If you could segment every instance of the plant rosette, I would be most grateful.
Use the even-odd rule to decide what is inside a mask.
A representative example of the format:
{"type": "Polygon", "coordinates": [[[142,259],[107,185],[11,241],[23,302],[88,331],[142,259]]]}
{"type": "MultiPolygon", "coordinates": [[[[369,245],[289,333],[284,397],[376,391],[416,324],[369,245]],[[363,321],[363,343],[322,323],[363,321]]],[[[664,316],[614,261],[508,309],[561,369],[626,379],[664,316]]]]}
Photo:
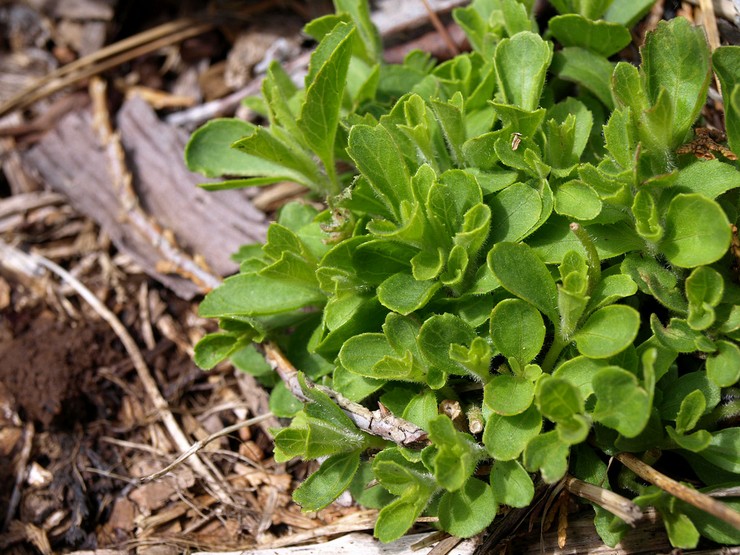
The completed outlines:
{"type": "MultiPolygon", "coordinates": [[[[736,527],[638,479],[629,469],[607,477],[607,458],[620,453],[682,458],[699,489],[715,490],[738,482],[740,447],[738,379],[740,375],[739,244],[740,178],[732,151],[740,152],[740,48],[723,45],[711,55],[703,31],[681,18],[660,22],[642,46],[640,67],[610,59],[631,43],[629,28],[650,9],[652,1],[552,1],[559,12],[539,34],[531,0],[477,0],[453,13],[473,49],[441,64],[415,50],[398,66],[381,62],[382,46],[363,0],[335,0],[336,13],[308,23],[305,31],[318,41],[302,89],[276,63],[269,66],[260,97],[246,101],[267,120],[264,126],[233,119],[213,120],[194,133],[185,151],[189,168],[228,180],[203,185],[213,190],[290,181],[304,185],[328,206],[323,212],[306,203],[288,203],[270,226],[264,244],[244,246],[235,256],[241,270],[204,298],[200,315],[219,319],[221,331],[205,337],[196,347],[196,363],[207,369],[227,358],[272,389],[270,410],[293,421],[275,434],[275,460],[322,459],[322,465],[293,494],[306,511],[318,511],[349,489],[360,505],[380,509],[374,533],[384,542],[400,538],[421,515],[437,517],[440,529],[467,538],[486,529],[502,506],[526,507],[533,501],[537,483],[556,484],[567,475],[633,497],[637,507],[656,506],[675,548],[693,548],[702,536],[719,543],[740,544],[736,527]],[[722,85],[728,143],[695,157],[692,140],[710,136],[695,129],[714,71],[722,85]],[[253,344],[270,340],[301,373],[283,382],[259,355],[253,344]],[[421,431],[410,443],[392,434],[406,425],[421,431]],[[359,416],[390,428],[385,437],[359,416]]],[[[595,526],[606,545],[616,545],[629,527],[595,502],[595,526]]],[[[740,505],[735,497],[720,501],[734,513],[740,505]]]]}

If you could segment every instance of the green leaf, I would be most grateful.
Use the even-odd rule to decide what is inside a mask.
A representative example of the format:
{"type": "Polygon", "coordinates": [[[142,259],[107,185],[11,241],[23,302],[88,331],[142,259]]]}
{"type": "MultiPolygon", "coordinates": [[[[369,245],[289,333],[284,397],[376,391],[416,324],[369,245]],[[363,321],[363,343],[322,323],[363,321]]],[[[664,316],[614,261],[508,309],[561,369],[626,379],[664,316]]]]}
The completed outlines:
{"type": "Polygon", "coordinates": [[[498,244],[489,252],[487,260],[489,267],[499,280],[504,288],[513,294],[535,306],[553,322],[558,322],[557,309],[557,288],[546,266],[530,247],[524,244],[519,244],[503,242],[498,244]]]}
{"type": "Polygon", "coordinates": [[[228,357],[237,347],[238,338],[231,334],[225,333],[211,333],[202,338],[195,346],[195,350],[194,361],[198,367],[204,370],[209,370],[228,357]]]}
{"type": "Polygon", "coordinates": [[[378,484],[372,471],[372,466],[370,462],[366,461],[361,461],[359,468],[352,481],[349,489],[353,499],[362,507],[374,509],[381,509],[392,502],[394,498],[387,490],[378,484]]]}
{"type": "Polygon", "coordinates": [[[628,275],[622,274],[617,274],[604,277],[595,287],[591,293],[591,299],[588,306],[589,312],[616,302],[618,299],[633,296],[638,290],[637,284],[628,275]]]}
{"type": "Polygon", "coordinates": [[[706,367],[708,378],[715,384],[720,387],[732,387],[740,378],[740,348],[737,344],[721,340],[716,342],[717,351],[707,358],[706,367]]]}
{"type": "Polygon", "coordinates": [[[555,369],[552,375],[555,378],[566,380],[579,390],[581,398],[585,400],[593,393],[592,381],[595,374],[598,370],[609,366],[607,362],[602,360],[596,360],[583,356],[577,356],[566,361],[555,369]]]}
{"type": "Polygon", "coordinates": [[[614,103],[609,85],[614,67],[613,63],[609,62],[606,58],[583,48],[574,46],[564,48],[556,54],[553,61],[552,70],[560,79],[576,83],[593,93],[607,108],[614,109],[614,103]]]}
{"type": "Polygon", "coordinates": [[[650,9],[654,4],[654,0],[615,0],[609,7],[604,15],[604,20],[619,23],[628,28],[633,27],[650,9]]]}
{"type": "Polygon", "coordinates": [[[542,199],[535,189],[523,183],[514,183],[496,195],[490,200],[491,212],[491,221],[490,240],[495,243],[520,240],[533,231],[540,218],[542,211],[542,199]]]}
{"type": "Polygon", "coordinates": [[[334,145],[340,109],[352,48],[352,35],[355,29],[353,25],[340,22],[321,42],[312,55],[306,80],[306,89],[305,98],[297,124],[307,144],[321,159],[329,175],[334,175],[334,145]]]}
{"type": "MultiPolygon", "coordinates": [[[[740,531],[731,524],[707,513],[683,501],[677,500],[676,503],[677,509],[688,517],[702,536],[710,540],[721,544],[730,545],[736,545],[740,544],[740,531]]],[[[724,498],[721,503],[729,506],[733,511],[740,511],[740,499],[724,498]]],[[[705,489],[701,492],[711,494],[711,492],[705,489]]]]}
{"type": "Polygon", "coordinates": [[[476,478],[470,478],[461,489],[453,492],[446,492],[442,497],[439,504],[439,519],[441,527],[450,534],[463,538],[471,537],[482,531],[493,521],[498,509],[497,504],[490,486],[476,478]]]}
{"type": "Polygon", "coordinates": [[[712,438],[708,447],[700,452],[700,456],[714,465],[722,469],[736,474],[740,473],[740,459],[737,455],[740,450],[740,428],[735,427],[733,428],[728,428],[712,433],[712,438]]]}
{"type": "Polygon", "coordinates": [[[661,514],[671,545],[680,549],[694,549],[697,545],[700,539],[698,531],[687,515],[677,511],[669,510],[661,510],[661,514]]]}
{"type": "Polygon", "coordinates": [[[274,314],[293,310],[308,306],[322,305],[327,297],[313,284],[277,279],[257,274],[240,274],[224,280],[223,284],[208,294],[199,307],[199,315],[206,318],[217,318],[242,315],[253,316],[274,314]]]}
{"type": "Polygon", "coordinates": [[[354,125],[350,131],[348,151],[358,168],[371,184],[375,192],[392,212],[398,216],[398,211],[402,200],[412,200],[411,181],[409,173],[399,148],[386,128],[381,125],[373,127],[365,125],[354,125]]]}
{"type": "Polygon", "coordinates": [[[641,387],[633,374],[620,368],[609,367],[599,370],[593,377],[592,384],[597,400],[593,413],[593,419],[606,426],[616,430],[625,437],[630,438],[636,437],[644,428],[648,421],[650,413],[650,398],[648,393],[641,387]]]}
{"type": "Polygon", "coordinates": [[[256,156],[252,156],[231,148],[232,144],[240,139],[253,133],[257,126],[236,118],[217,118],[206,123],[192,134],[185,148],[185,160],[188,167],[191,171],[198,172],[208,177],[233,176],[278,176],[285,175],[285,169],[281,166],[256,156]]]}
{"type": "Polygon", "coordinates": [[[507,358],[516,360],[522,368],[537,356],[543,346],[545,335],[545,326],[540,312],[533,306],[527,302],[517,299],[506,299],[497,304],[491,314],[490,323],[491,337],[496,348],[507,358]]]}
{"type": "Polygon", "coordinates": [[[573,180],[560,185],[555,192],[554,205],[555,211],[559,214],[564,215],[577,220],[590,220],[596,218],[602,210],[602,203],[597,193],[588,185],[584,182],[579,180],[573,180]]]}
{"type": "Polygon", "coordinates": [[[676,418],[676,431],[680,434],[684,434],[694,428],[698,422],[699,418],[704,414],[706,407],[706,400],[703,394],[700,390],[695,390],[688,394],[681,402],[680,408],[676,418]]]}
{"type": "Polygon", "coordinates": [[[699,330],[704,330],[710,327],[715,321],[715,307],[720,303],[724,290],[724,281],[721,275],[717,271],[705,266],[701,266],[694,269],[685,283],[686,296],[689,302],[689,310],[687,322],[692,329],[699,330]]]}
{"type": "Polygon", "coordinates": [[[660,222],[660,216],[658,212],[658,207],[652,194],[644,189],[640,189],[635,196],[632,208],[632,212],[635,219],[635,225],[637,233],[645,240],[654,243],[658,242],[663,237],[664,229],[660,222]]]}
{"type": "Polygon", "coordinates": [[[678,176],[674,185],[676,191],[688,193],[698,193],[713,199],[730,190],[740,187],[740,172],[732,166],[717,160],[699,160],[678,171],[678,176]]]}
{"type": "Polygon", "coordinates": [[[367,63],[371,64],[382,61],[382,42],[378,31],[372,22],[368,3],[363,0],[334,0],[334,4],[337,14],[348,14],[355,25],[359,41],[355,40],[355,52],[367,63]],[[359,43],[362,47],[358,48],[359,43]]]}
{"type": "Polygon", "coordinates": [[[714,201],[698,194],[677,194],[670,203],[665,216],[665,235],[659,246],[670,262],[679,267],[689,268],[712,263],[720,259],[730,246],[731,238],[730,224],[722,208],[714,201]]]}
{"type": "Polygon", "coordinates": [[[501,40],[498,44],[494,58],[499,86],[505,103],[510,104],[529,111],[535,110],[538,106],[544,84],[546,73],[552,59],[553,44],[543,40],[539,35],[529,32],[521,32],[513,37],[501,40]]]}
{"type": "Polygon", "coordinates": [[[606,358],[616,355],[632,344],[636,337],[640,324],[640,315],[634,308],[624,305],[611,305],[595,311],[577,332],[575,336],[576,344],[580,353],[592,358],[606,358]]]}
{"type": "Polygon", "coordinates": [[[613,111],[607,123],[603,128],[606,148],[620,166],[625,169],[631,168],[634,162],[635,153],[636,147],[635,130],[631,124],[631,118],[630,109],[628,106],[623,108],[619,108],[613,111]]]}
{"type": "Polygon", "coordinates": [[[613,0],[554,0],[551,2],[560,14],[577,13],[588,19],[599,19],[607,8],[609,7],[613,0]]]}
{"type": "Polygon", "coordinates": [[[734,46],[720,46],[714,52],[712,58],[714,69],[720,81],[725,108],[725,121],[729,147],[736,153],[740,151],[740,66],[738,59],[740,55],[740,47],[734,46]]]}
{"type": "Polygon", "coordinates": [[[375,525],[374,534],[381,542],[388,543],[397,540],[403,536],[414,523],[420,514],[424,507],[413,499],[405,496],[398,499],[382,508],[378,515],[375,525]]]}
{"type": "Polygon", "coordinates": [[[506,461],[516,459],[523,451],[530,440],[538,435],[542,427],[542,418],[536,406],[532,405],[523,413],[511,416],[504,416],[493,413],[488,417],[483,436],[483,442],[490,455],[498,461],[506,461]]]}
{"type": "Polygon", "coordinates": [[[664,90],[667,95],[673,119],[670,134],[671,140],[667,146],[674,149],[680,145],[699,114],[704,103],[711,76],[710,52],[703,29],[693,26],[684,18],[674,18],[670,22],[660,21],[654,32],[648,34],[641,52],[643,62],[642,67],[645,77],[645,87],[649,98],[655,104],[660,93],[664,90]]]}
{"type": "Polygon", "coordinates": [[[291,418],[297,415],[299,411],[303,408],[303,403],[297,399],[282,381],[278,381],[270,394],[269,405],[270,411],[276,416],[280,418],[291,418]]]}
{"type": "Polygon", "coordinates": [[[293,493],[293,499],[302,506],[303,511],[317,511],[327,506],[348,488],[360,464],[360,450],[342,453],[331,456],[322,463],[319,469],[306,479],[293,493]]]}
{"type": "Polygon", "coordinates": [[[499,504],[506,505],[516,508],[520,508],[527,507],[532,501],[534,494],[534,485],[530,476],[517,460],[506,461],[497,460],[494,464],[491,470],[490,479],[494,497],[499,504]]]}
{"type": "Polygon", "coordinates": [[[385,449],[375,457],[373,464],[373,472],[382,486],[392,493],[401,497],[382,508],[378,516],[375,527],[375,536],[383,542],[389,542],[398,539],[410,528],[427,505],[432,494],[438,489],[432,476],[419,464],[415,464],[406,460],[397,449],[385,449]]]}
{"type": "Polygon", "coordinates": [[[581,396],[578,388],[567,380],[554,377],[550,377],[539,381],[536,393],[536,401],[542,415],[554,422],[558,423],[568,421],[575,415],[584,413],[584,402],[581,396]]]}
{"type": "Polygon", "coordinates": [[[426,305],[441,286],[438,281],[418,281],[410,274],[403,272],[391,276],[378,286],[378,298],[383,305],[390,310],[406,315],[419,309],[426,305]]]}
{"type": "Polygon", "coordinates": [[[287,138],[280,137],[275,133],[262,127],[256,127],[250,134],[234,142],[232,147],[254,158],[263,160],[269,163],[272,169],[262,167],[260,172],[252,171],[247,175],[287,176],[297,183],[302,184],[310,188],[319,189],[324,186],[325,180],[314,161],[304,150],[289,142],[287,138]]]}
{"type": "Polygon", "coordinates": [[[548,28],[556,39],[565,47],[575,46],[584,48],[606,57],[612,56],[630,44],[632,38],[627,28],[621,24],[604,21],[594,21],[577,14],[568,14],[554,17],[548,21],[548,28]]]}
{"type": "Polygon", "coordinates": [[[568,466],[569,445],[560,440],[557,432],[553,430],[534,437],[527,445],[523,457],[524,466],[531,472],[539,470],[544,481],[549,484],[553,484],[561,479],[566,473],[568,466]]]}
{"type": "Polygon", "coordinates": [[[511,416],[523,413],[529,408],[534,398],[535,390],[534,382],[524,377],[520,377],[505,374],[493,377],[486,385],[484,389],[484,405],[497,414],[507,416],[511,416]]]}
{"type": "Polygon", "coordinates": [[[429,438],[437,448],[433,461],[434,475],[439,485],[450,491],[455,491],[460,489],[472,474],[479,459],[479,447],[470,435],[456,431],[450,418],[445,415],[438,415],[429,422],[429,438]]]}
{"type": "Polygon", "coordinates": [[[419,331],[418,342],[420,351],[425,360],[431,365],[448,374],[459,374],[464,373],[464,368],[450,357],[450,344],[470,345],[476,335],[473,329],[460,318],[451,314],[442,314],[430,317],[423,323],[419,331]]]}
{"type": "Polygon", "coordinates": [[[339,351],[339,360],[342,366],[353,373],[372,378],[377,377],[373,369],[374,365],[387,356],[395,356],[397,353],[389,344],[385,336],[380,333],[365,333],[353,337],[347,340],[339,351]]]}

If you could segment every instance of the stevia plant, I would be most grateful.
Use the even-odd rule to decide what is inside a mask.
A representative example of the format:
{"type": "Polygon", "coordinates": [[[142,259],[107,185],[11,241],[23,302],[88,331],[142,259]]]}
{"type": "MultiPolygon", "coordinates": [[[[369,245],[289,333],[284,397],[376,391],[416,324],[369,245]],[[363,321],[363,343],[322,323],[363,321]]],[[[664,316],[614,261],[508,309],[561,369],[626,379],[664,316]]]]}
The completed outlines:
{"type": "MultiPolygon", "coordinates": [[[[421,514],[438,517],[440,529],[465,538],[485,530],[502,506],[526,507],[533,501],[536,483],[554,484],[567,475],[632,496],[636,505],[658,509],[674,547],[693,548],[702,536],[726,545],[740,543],[736,527],[641,481],[628,470],[606,473],[609,456],[630,452],[650,461],[684,459],[700,492],[738,484],[740,445],[738,381],[740,377],[740,288],[738,284],[740,180],[733,152],[740,152],[740,49],[723,45],[711,55],[702,30],[679,18],[659,24],[642,45],[640,67],[610,59],[631,43],[629,29],[653,4],[646,0],[552,1],[558,14],[539,35],[531,0],[476,0],[452,14],[467,35],[473,50],[440,64],[418,50],[397,65],[383,63],[380,39],[363,0],[335,0],[336,13],[311,22],[305,30],[318,41],[302,89],[276,64],[269,66],[260,98],[248,101],[267,120],[263,126],[232,119],[214,120],[195,132],[185,152],[190,169],[230,179],[203,187],[217,189],[290,181],[303,184],[328,207],[321,212],[308,203],[288,203],[269,227],[265,244],[244,246],[235,256],[241,270],[205,297],[199,313],[219,320],[222,331],[205,337],[196,348],[196,363],[207,369],[227,358],[271,387],[272,412],[294,419],[275,435],[275,460],[322,459],[321,467],[293,493],[305,510],[319,510],[349,489],[360,504],[380,509],[374,534],[384,542],[401,537],[421,514]],[[420,427],[428,440],[414,444],[396,443],[359,428],[328,392],[420,427]],[[717,134],[695,129],[712,77],[712,64],[722,86],[728,148],[717,134]],[[253,344],[273,340],[299,370],[299,401],[260,357],[253,344]]],[[[620,519],[594,503],[596,528],[606,544],[615,545],[628,528],[620,519]]],[[[740,500],[726,496],[721,502],[737,511],[740,500]]]]}

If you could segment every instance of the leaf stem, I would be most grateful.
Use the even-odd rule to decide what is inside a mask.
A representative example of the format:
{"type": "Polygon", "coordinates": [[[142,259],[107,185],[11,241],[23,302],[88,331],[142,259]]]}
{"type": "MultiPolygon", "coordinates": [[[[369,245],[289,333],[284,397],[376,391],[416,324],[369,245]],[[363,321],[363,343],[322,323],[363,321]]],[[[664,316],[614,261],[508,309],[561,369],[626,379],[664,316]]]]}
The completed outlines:
{"type": "Polygon", "coordinates": [[[587,255],[589,269],[588,272],[589,276],[588,293],[590,294],[601,279],[601,264],[596,247],[592,239],[586,230],[577,222],[573,222],[569,225],[570,229],[578,239],[586,251],[587,255]]]}
{"type": "Polygon", "coordinates": [[[659,472],[630,453],[620,453],[614,456],[623,464],[642,478],[670,494],[740,529],[740,513],[709,496],[684,485],[659,472]]]}
{"type": "Polygon", "coordinates": [[[553,341],[542,363],[542,371],[545,373],[550,373],[553,369],[562,351],[568,343],[566,339],[562,337],[560,329],[556,325],[556,328],[553,341]]]}

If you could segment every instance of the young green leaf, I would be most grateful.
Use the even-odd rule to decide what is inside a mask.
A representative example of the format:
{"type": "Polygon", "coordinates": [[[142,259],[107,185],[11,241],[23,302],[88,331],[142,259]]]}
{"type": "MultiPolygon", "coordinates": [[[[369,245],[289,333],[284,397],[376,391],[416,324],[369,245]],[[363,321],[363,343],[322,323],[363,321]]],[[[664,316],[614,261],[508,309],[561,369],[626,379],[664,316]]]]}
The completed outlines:
{"type": "Polygon", "coordinates": [[[731,240],[730,224],[724,212],[716,202],[698,194],[678,194],[671,201],[665,215],[665,234],[659,246],[670,262],[679,267],[690,268],[715,262],[722,257],[729,247],[731,240]]]}
{"type": "Polygon", "coordinates": [[[488,264],[491,270],[499,280],[504,288],[513,294],[533,305],[554,322],[558,322],[557,313],[557,291],[555,283],[545,265],[527,245],[501,242],[495,245],[488,255],[488,264]]]}
{"type": "Polygon", "coordinates": [[[617,367],[608,367],[600,370],[595,373],[592,380],[592,384],[597,400],[593,413],[593,419],[606,426],[614,429],[627,438],[636,437],[646,426],[650,413],[650,401],[649,394],[641,387],[633,374],[617,367]]]}
{"type": "Polygon", "coordinates": [[[740,150],[740,64],[737,60],[740,56],[740,47],[734,46],[721,46],[714,51],[712,58],[714,69],[720,81],[725,108],[725,121],[728,142],[731,149],[736,153],[740,150]]]}
{"type": "Polygon", "coordinates": [[[635,340],[640,324],[640,317],[638,312],[631,307],[624,305],[611,305],[598,310],[591,315],[575,335],[576,344],[580,353],[592,358],[607,358],[615,355],[627,348],[635,340]]]}
{"type": "Polygon", "coordinates": [[[608,108],[612,109],[614,105],[609,85],[613,70],[615,65],[604,57],[593,52],[577,46],[565,47],[556,54],[553,60],[552,71],[561,79],[572,82],[584,87],[592,93],[608,108]]]}
{"type": "Polygon", "coordinates": [[[484,389],[484,403],[486,407],[497,414],[508,416],[520,414],[527,410],[530,406],[534,398],[535,390],[534,383],[526,377],[514,376],[505,374],[496,376],[487,383],[484,389]]]}
{"type": "Polygon", "coordinates": [[[553,430],[536,436],[527,445],[523,457],[524,466],[531,472],[539,470],[544,481],[549,484],[553,484],[561,479],[567,471],[568,465],[569,445],[561,440],[557,432],[553,430]]]}
{"type": "Polygon", "coordinates": [[[530,32],[522,32],[512,37],[499,42],[494,57],[499,87],[505,103],[513,105],[525,110],[531,111],[537,109],[547,70],[552,59],[553,47],[552,43],[544,41],[540,36],[530,32]]]}
{"type": "Polygon", "coordinates": [[[493,520],[496,515],[498,508],[494,495],[489,485],[476,478],[470,477],[462,488],[452,492],[445,492],[439,503],[439,521],[443,529],[454,536],[465,538],[474,536],[484,530],[493,520]]]}
{"type": "Polygon", "coordinates": [[[321,463],[321,467],[304,481],[293,493],[293,498],[306,512],[317,511],[327,506],[348,488],[360,464],[360,450],[342,453],[331,456],[321,463]]]}
{"type": "Polygon", "coordinates": [[[720,387],[731,387],[740,380],[740,347],[735,343],[721,340],[716,342],[717,351],[709,356],[706,363],[707,376],[713,383],[720,387]]]}
{"type": "Polygon", "coordinates": [[[594,21],[578,14],[568,14],[554,17],[549,22],[549,29],[557,40],[565,47],[573,46],[585,48],[605,57],[609,57],[626,47],[631,41],[631,36],[627,28],[621,24],[604,21],[594,21]]]}
{"type": "Polygon", "coordinates": [[[306,89],[305,98],[300,115],[296,123],[307,145],[317,154],[330,178],[335,175],[334,162],[334,145],[344,89],[352,48],[352,37],[355,30],[354,25],[339,23],[321,42],[312,56],[306,80],[306,89]]]}
{"type": "Polygon", "coordinates": [[[499,504],[506,505],[517,508],[522,508],[528,506],[532,501],[534,494],[534,485],[530,476],[517,460],[506,461],[496,460],[491,471],[490,480],[494,497],[499,504]]]}
{"type": "Polygon", "coordinates": [[[659,95],[663,92],[667,95],[671,109],[672,123],[670,130],[670,143],[664,145],[670,148],[676,148],[682,143],[688,131],[698,116],[705,99],[711,76],[711,66],[709,49],[703,30],[693,26],[685,18],[675,18],[669,22],[663,21],[659,23],[655,31],[647,36],[641,52],[643,63],[642,67],[645,77],[645,89],[653,104],[657,103],[659,95]],[[692,63],[685,62],[692,59],[692,63]]]}
{"type": "Polygon", "coordinates": [[[518,299],[506,299],[497,304],[490,316],[491,337],[496,348],[507,358],[516,360],[521,368],[535,358],[543,346],[545,335],[545,326],[540,312],[529,303],[518,299]]]}
{"type": "Polygon", "coordinates": [[[493,413],[488,417],[483,436],[483,442],[490,455],[498,461],[507,461],[515,459],[522,453],[530,440],[538,435],[542,427],[542,417],[535,405],[531,405],[527,410],[519,414],[511,416],[504,416],[493,413]]]}

